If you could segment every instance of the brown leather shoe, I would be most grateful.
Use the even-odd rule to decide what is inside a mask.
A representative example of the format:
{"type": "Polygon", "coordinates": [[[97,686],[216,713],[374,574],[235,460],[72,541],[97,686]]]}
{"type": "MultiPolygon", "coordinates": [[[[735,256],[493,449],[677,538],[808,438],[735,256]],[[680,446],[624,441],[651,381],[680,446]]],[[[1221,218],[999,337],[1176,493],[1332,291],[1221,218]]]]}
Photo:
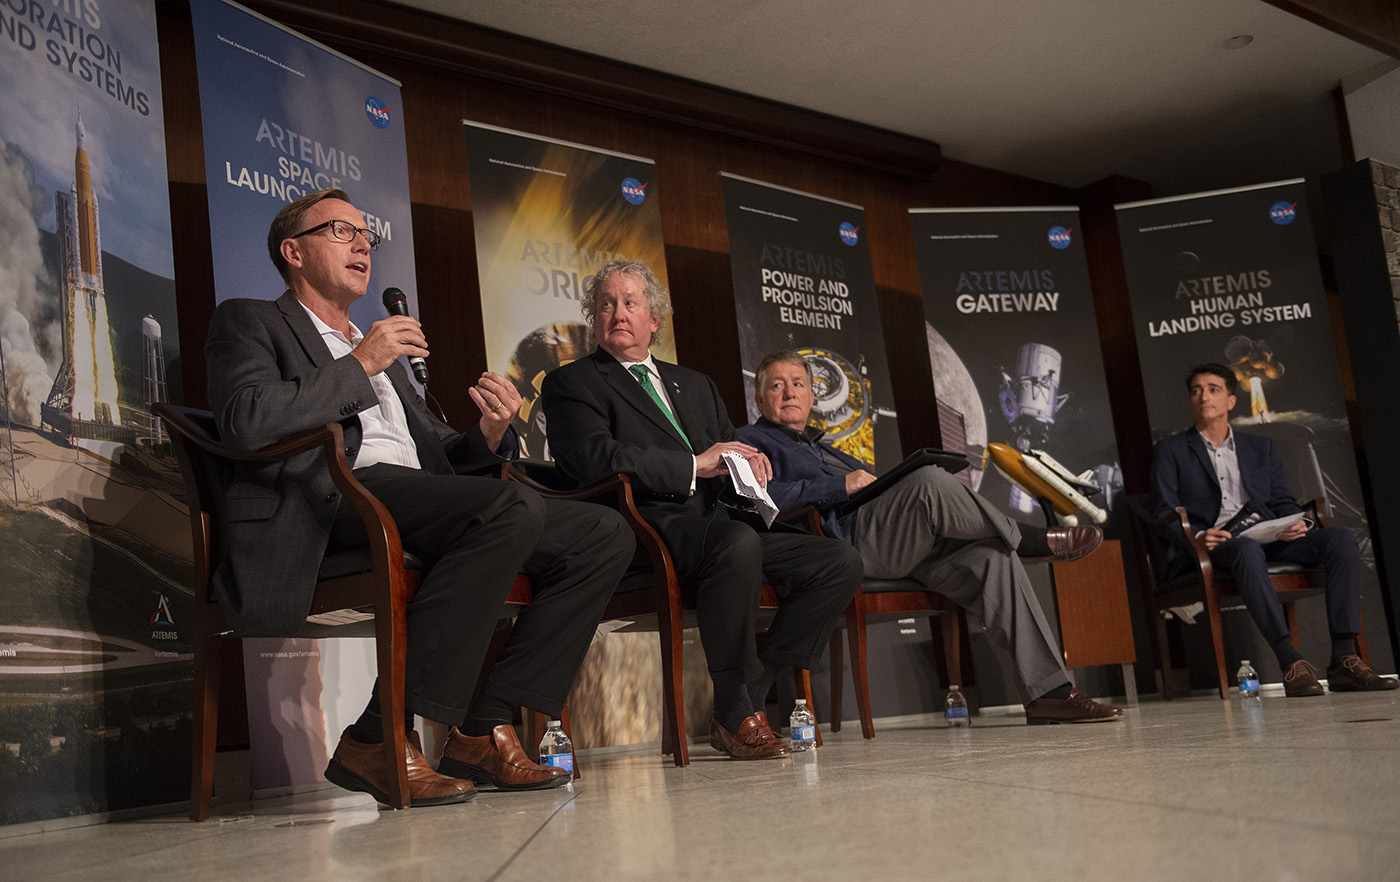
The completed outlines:
{"type": "Polygon", "coordinates": [[[1023,528],[1022,550],[1018,550],[1021,561],[1027,564],[1050,562],[1066,563],[1080,559],[1093,551],[1101,544],[1103,537],[1102,530],[1096,526],[1054,527],[1045,531],[1044,544],[1039,542],[1034,532],[1027,534],[1023,528]],[[1047,548],[1049,553],[1044,553],[1047,548]]]}
{"type": "Polygon", "coordinates": [[[1317,678],[1315,667],[1302,658],[1295,662],[1285,671],[1283,679],[1286,697],[1320,696],[1324,694],[1324,690],[1317,678]]]}
{"type": "Polygon", "coordinates": [[[1387,691],[1400,687],[1400,682],[1393,678],[1378,676],[1358,655],[1352,654],[1343,657],[1331,663],[1327,669],[1328,691],[1333,692],[1358,691],[1387,691]]]}
{"type": "Polygon", "coordinates": [[[1102,543],[1103,537],[1101,528],[1094,526],[1055,527],[1047,531],[1047,541],[1052,551],[1051,561],[1056,562],[1070,562],[1080,559],[1092,552],[1102,543]]]}
{"type": "MultiPolygon", "coordinates": [[[[352,739],[346,728],[325,772],[325,779],[349,791],[369,793],[377,802],[386,805],[392,804],[388,794],[391,776],[385,766],[383,744],[362,743],[352,739]]],[[[416,807],[451,804],[468,801],[477,795],[473,785],[470,781],[443,776],[434,771],[423,754],[417,731],[410,730],[406,735],[405,755],[409,779],[410,805],[416,807]]]]}
{"type": "Polygon", "coordinates": [[[765,713],[760,711],[744,719],[736,734],[731,734],[712,717],[710,728],[710,742],[712,747],[725,753],[731,758],[742,760],[773,759],[789,756],[789,749],[782,739],[771,730],[765,713]]]}
{"type": "Polygon", "coordinates": [[[1072,688],[1069,698],[1055,699],[1041,696],[1024,706],[1028,725],[1100,722],[1123,719],[1123,710],[1117,706],[1100,704],[1085,696],[1076,688],[1072,688]]]}
{"type": "Polygon", "coordinates": [[[466,778],[479,783],[488,783],[500,790],[513,791],[546,789],[569,783],[572,779],[570,772],[564,769],[540,765],[531,761],[525,753],[512,726],[502,724],[495,727],[489,736],[465,736],[455,726],[451,729],[438,767],[440,773],[466,778]]]}

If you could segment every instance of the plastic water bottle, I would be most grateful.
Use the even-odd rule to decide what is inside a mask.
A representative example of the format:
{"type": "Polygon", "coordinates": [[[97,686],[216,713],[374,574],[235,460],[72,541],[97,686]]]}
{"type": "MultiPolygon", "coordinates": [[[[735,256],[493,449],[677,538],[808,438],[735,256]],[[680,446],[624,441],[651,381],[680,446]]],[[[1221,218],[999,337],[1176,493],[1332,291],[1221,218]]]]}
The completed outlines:
{"type": "Polygon", "coordinates": [[[967,701],[958,684],[953,684],[950,689],[946,700],[945,719],[948,727],[967,727],[970,723],[967,701]]]}
{"type": "Polygon", "coordinates": [[[790,747],[793,752],[806,751],[813,749],[816,745],[815,739],[816,735],[815,720],[813,715],[808,707],[805,699],[797,699],[795,706],[790,717],[790,747]]]}
{"type": "Polygon", "coordinates": [[[1241,696],[1245,698],[1258,698],[1260,691],[1257,673],[1248,659],[1243,659],[1237,675],[1238,688],[1241,696]]]}
{"type": "Polygon", "coordinates": [[[574,768],[573,745],[568,736],[563,732],[560,720],[550,720],[545,734],[539,746],[540,761],[542,765],[563,769],[573,774],[574,768]]]}

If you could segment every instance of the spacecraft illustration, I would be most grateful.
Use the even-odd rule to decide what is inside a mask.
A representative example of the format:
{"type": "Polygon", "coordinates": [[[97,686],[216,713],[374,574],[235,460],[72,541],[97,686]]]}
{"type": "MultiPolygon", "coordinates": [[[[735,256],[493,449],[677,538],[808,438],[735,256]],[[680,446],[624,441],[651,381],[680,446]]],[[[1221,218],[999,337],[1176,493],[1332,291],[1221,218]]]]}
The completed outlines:
{"type": "Polygon", "coordinates": [[[1043,450],[1034,449],[1023,453],[1008,445],[992,442],[987,445],[988,456],[999,472],[1016,487],[1040,503],[1049,519],[1051,512],[1060,525],[1073,526],[1078,524],[1078,513],[1082,512],[1095,523],[1104,523],[1108,516],[1107,511],[1091,502],[1089,497],[1102,491],[1095,479],[1095,470],[1090,469],[1076,476],[1043,450]]]}
{"type": "Polygon", "coordinates": [[[1040,343],[1028,343],[1021,346],[1018,352],[1015,374],[1010,376],[1003,368],[999,400],[1001,411],[1012,429],[1016,448],[1023,452],[1045,444],[1057,411],[1069,398],[1068,394],[1059,394],[1061,371],[1061,355],[1056,349],[1040,343]]]}
{"type": "Polygon", "coordinates": [[[1048,522],[1057,521],[1065,526],[1077,524],[1080,511],[1096,523],[1107,521],[1107,512],[1088,498],[1103,491],[1092,468],[1076,476],[1046,452],[1056,414],[1069,398],[1069,394],[1060,392],[1062,358],[1058,350],[1041,343],[1025,343],[1018,349],[1015,375],[1001,371],[1002,381],[998,397],[1000,408],[1011,429],[1014,446],[996,443],[987,444],[987,455],[1000,473],[1012,484],[1010,503],[1021,511],[1030,512],[1038,502],[1048,522]]]}
{"type": "Polygon", "coordinates": [[[858,368],[842,355],[831,350],[816,348],[800,348],[800,352],[808,362],[812,371],[812,390],[814,394],[813,421],[826,432],[827,440],[845,452],[866,463],[874,463],[874,423],[876,412],[871,400],[869,384],[863,362],[858,368]]]}
{"type": "Polygon", "coordinates": [[[57,224],[61,247],[63,343],[63,361],[42,411],[43,421],[71,439],[81,438],[128,443],[135,441],[135,430],[122,424],[118,403],[116,371],[103,277],[98,201],[94,193],[86,145],[87,134],[80,115],[75,126],[76,145],[74,179],[70,192],[57,192],[57,224]]]}
{"type": "Polygon", "coordinates": [[[1228,366],[1233,370],[1237,380],[1249,390],[1251,416],[1262,423],[1270,422],[1272,418],[1263,389],[1263,381],[1279,379],[1285,371],[1284,365],[1276,360],[1269,341],[1264,339],[1254,340],[1247,336],[1241,335],[1232,338],[1226,343],[1224,351],[1228,366]]]}

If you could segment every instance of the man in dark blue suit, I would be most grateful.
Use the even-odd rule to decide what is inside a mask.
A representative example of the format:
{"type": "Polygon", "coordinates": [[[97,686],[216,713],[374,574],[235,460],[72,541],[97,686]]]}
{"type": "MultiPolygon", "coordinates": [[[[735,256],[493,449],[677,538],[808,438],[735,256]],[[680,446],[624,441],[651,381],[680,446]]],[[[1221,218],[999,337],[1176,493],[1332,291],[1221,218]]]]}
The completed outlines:
{"type": "MultiPolygon", "coordinates": [[[[1267,563],[1275,560],[1325,568],[1327,575],[1326,606],[1333,651],[1327,674],[1330,691],[1375,691],[1394,689],[1400,682],[1377,676],[1357,654],[1356,636],[1360,630],[1360,561],[1356,540],[1343,528],[1313,528],[1306,519],[1296,522],[1265,544],[1223,529],[1249,503],[1267,520],[1302,511],[1284,480],[1284,467],[1270,439],[1233,431],[1228,416],[1235,403],[1236,377],[1232,369],[1214,362],[1193,367],[1186,380],[1194,426],[1157,443],[1152,470],[1152,509],[1160,515],[1184,506],[1194,533],[1205,545],[1214,565],[1230,572],[1255,623],[1276,654],[1284,678],[1285,694],[1291,697],[1323,694],[1315,669],[1293,646],[1285,615],[1267,574],[1267,563]]],[[[1174,559],[1184,566],[1191,552],[1179,537],[1174,559]]]]}
{"type": "Polygon", "coordinates": [[[767,455],[773,470],[767,489],[781,510],[817,504],[826,534],[851,541],[862,556],[866,574],[880,578],[911,578],[967,608],[982,622],[994,645],[1012,660],[1028,723],[1081,723],[1121,719],[1121,709],[1095,702],[1072,688],[1055,636],[1038,602],[1019,556],[1067,561],[1085,555],[1102,541],[1098,528],[1057,528],[1052,534],[1016,523],[948,472],[932,466],[914,470],[852,514],[839,515],[834,507],[875,479],[860,462],[820,440],[822,433],[807,425],[814,400],[809,362],[799,353],[791,350],[770,354],[758,365],[755,398],[763,417],[738,430],[739,437],[767,455]]]}

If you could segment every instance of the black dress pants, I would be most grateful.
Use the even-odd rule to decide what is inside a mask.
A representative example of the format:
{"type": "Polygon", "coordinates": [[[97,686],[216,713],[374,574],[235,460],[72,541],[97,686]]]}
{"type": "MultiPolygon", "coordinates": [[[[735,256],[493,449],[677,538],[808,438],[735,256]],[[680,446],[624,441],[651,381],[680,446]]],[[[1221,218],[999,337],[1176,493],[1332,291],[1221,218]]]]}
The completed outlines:
{"type": "MultiPolygon", "coordinates": [[[[404,547],[429,566],[418,591],[409,603],[405,699],[407,711],[453,726],[463,722],[493,633],[516,574],[524,573],[532,580],[533,600],[521,613],[482,690],[485,694],[558,717],[603,611],[631,559],[636,540],[619,514],[603,506],[543,498],[521,485],[495,478],[434,474],[388,463],[355,470],[356,478],[388,509],[397,524],[404,547]]],[[[333,552],[364,543],[363,530],[351,506],[342,502],[328,550],[333,552]]]]}
{"type": "Polygon", "coordinates": [[[811,667],[824,650],[837,621],[858,588],[863,575],[861,558],[850,543],[794,531],[759,532],[741,521],[685,516],[668,518],[661,528],[682,580],[698,583],[695,614],[710,673],[716,684],[754,681],[763,670],[759,658],[779,666],[811,667]],[[773,586],[781,605],[766,633],[755,643],[755,630],[762,585],[766,581],[773,586]]]}

